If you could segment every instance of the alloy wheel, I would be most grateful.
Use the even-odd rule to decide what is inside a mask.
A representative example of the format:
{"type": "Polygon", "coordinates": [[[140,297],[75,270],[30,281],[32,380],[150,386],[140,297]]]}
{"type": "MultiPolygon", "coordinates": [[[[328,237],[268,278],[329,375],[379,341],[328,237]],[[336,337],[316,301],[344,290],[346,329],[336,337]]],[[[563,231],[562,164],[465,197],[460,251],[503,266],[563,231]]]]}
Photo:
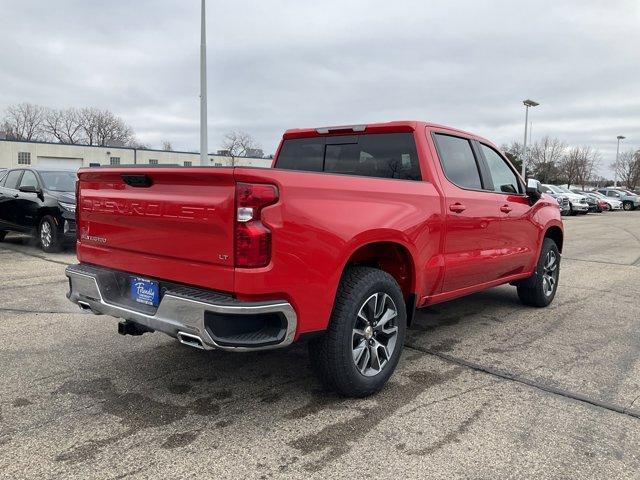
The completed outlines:
{"type": "Polygon", "coordinates": [[[378,292],[367,298],[359,309],[352,333],[352,351],[354,364],[362,375],[369,377],[379,374],[385,367],[391,358],[395,350],[398,336],[398,327],[395,322],[398,315],[396,304],[387,293],[378,292]]]}
{"type": "Polygon", "coordinates": [[[42,223],[40,235],[41,242],[43,247],[47,248],[51,245],[52,237],[52,231],[50,223],[46,221],[42,223]]]}
{"type": "Polygon", "coordinates": [[[553,250],[549,250],[545,259],[542,278],[544,295],[548,297],[552,295],[556,287],[558,276],[558,255],[553,250]]]}

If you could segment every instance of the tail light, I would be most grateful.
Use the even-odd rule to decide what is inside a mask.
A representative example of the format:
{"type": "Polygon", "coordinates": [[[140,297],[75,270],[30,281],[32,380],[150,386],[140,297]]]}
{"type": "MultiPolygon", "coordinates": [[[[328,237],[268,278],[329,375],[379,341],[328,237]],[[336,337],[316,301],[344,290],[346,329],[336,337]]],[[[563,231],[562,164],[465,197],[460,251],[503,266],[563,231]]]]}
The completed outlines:
{"type": "Polygon", "coordinates": [[[263,208],[276,202],[279,197],[277,187],[273,185],[262,184],[236,183],[235,262],[236,267],[253,268],[267,266],[271,259],[271,231],[261,222],[261,212],[263,208]]]}
{"type": "Polygon", "coordinates": [[[77,178],[75,188],[76,205],[75,214],[76,242],[79,242],[81,238],[79,224],[80,201],[80,180],[77,178]]]}

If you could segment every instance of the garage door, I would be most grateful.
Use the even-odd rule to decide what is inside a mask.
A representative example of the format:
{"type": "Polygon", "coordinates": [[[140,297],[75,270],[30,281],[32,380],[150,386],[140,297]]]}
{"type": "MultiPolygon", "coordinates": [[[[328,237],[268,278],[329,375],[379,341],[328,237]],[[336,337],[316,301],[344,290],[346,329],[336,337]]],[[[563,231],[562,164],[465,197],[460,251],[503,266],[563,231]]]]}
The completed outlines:
{"type": "Polygon", "coordinates": [[[83,158],[52,157],[38,156],[37,159],[37,167],[46,167],[66,169],[73,169],[77,170],[83,166],[83,158]]]}

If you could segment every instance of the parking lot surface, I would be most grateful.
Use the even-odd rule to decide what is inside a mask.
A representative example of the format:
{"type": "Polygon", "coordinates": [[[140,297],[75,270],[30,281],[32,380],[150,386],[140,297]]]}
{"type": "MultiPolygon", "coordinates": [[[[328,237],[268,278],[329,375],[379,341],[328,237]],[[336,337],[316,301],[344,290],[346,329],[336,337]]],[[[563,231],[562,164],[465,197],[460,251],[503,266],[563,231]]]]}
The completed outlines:
{"type": "Polygon", "coordinates": [[[75,261],[74,252],[43,254],[24,237],[10,236],[0,246],[0,478],[146,478],[150,477],[205,478],[640,478],[640,212],[616,212],[567,218],[560,284],[554,304],[545,310],[521,306],[513,287],[505,286],[420,311],[409,334],[403,359],[389,384],[380,394],[364,400],[343,399],[322,391],[310,369],[304,345],[273,352],[238,354],[194,350],[160,333],[128,338],[116,334],[117,319],[84,314],[66,299],[65,265],[75,261]]]}

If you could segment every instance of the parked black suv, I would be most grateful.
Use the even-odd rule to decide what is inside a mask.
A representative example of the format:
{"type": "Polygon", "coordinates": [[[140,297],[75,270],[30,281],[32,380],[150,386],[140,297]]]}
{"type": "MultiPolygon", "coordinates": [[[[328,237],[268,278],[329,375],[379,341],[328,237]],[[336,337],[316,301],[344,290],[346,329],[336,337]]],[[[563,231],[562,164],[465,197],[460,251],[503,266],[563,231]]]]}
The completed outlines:
{"type": "Polygon", "coordinates": [[[75,196],[76,172],[71,170],[63,170],[28,168],[16,168],[0,173],[0,241],[4,240],[6,233],[10,231],[21,232],[36,235],[43,250],[47,252],[59,251],[64,244],[75,241],[75,215],[76,201],[75,196]]]}

